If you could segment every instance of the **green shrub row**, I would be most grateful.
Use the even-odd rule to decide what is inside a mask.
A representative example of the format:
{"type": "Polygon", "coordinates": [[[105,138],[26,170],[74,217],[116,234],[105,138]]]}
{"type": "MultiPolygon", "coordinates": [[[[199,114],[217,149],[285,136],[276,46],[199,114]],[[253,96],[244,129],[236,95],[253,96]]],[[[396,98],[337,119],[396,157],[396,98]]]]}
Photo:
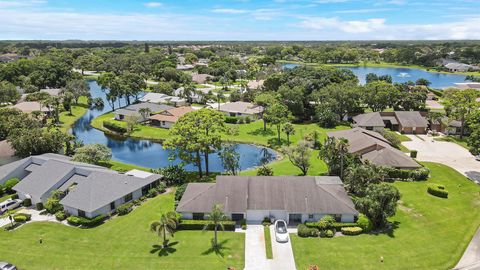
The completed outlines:
{"type": "Polygon", "coordinates": [[[358,227],[345,227],[341,229],[342,234],[345,235],[358,235],[362,233],[363,232],[362,228],[358,227]]]}
{"type": "Polygon", "coordinates": [[[90,219],[90,218],[79,217],[75,216],[71,216],[67,218],[67,222],[72,225],[77,226],[91,227],[96,226],[100,224],[105,220],[105,216],[101,215],[99,215],[94,218],[90,219]]]}
{"type": "Polygon", "coordinates": [[[228,116],[225,118],[225,122],[231,124],[237,124],[239,118],[237,117],[232,116],[228,116]]]}
{"type": "Polygon", "coordinates": [[[448,198],[448,192],[445,188],[445,186],[436,184],[429,184],[427,190],[428,193],[434,196],[435,196],[443,198],[448,198]]]}
{"type": "MultiPolygon", "coordinates": [[[[210,220],[180,220],[178,229],[181,230],[203,230],[208,223],[206,230],[214,230],[214,227],[210,220]]],[[[225,231],[235,231],[235,225],[236,225],[235,221],[224,221],[220,223],[222,223],[224,227],[225,231]]]]}
{"type": "Polygon", "coordinates": [[[116,123],[112,121],[105,120],[104,122],[103,120],[103,126],[108,129],[115,132],[120,133],[122,134],[127,132],[127,129],[119,124],[116,123]]]}
{"type": "Polygon", "coordinates": [[[320,231],[315,227],[308,227],[304,224],[299,224],[297,227],[297,233],[299,237],[318,237],[320,233],[320,231]]]}
{"type": "Polygon", "coordinates": [[[64,211],[60,211],[56,213],[55,212],[55,216],[57,220],[62,221],[66,219],[67,219],[67,215],[64,211]]]}
{"type": "Polygon", "coordinates": [[[15,222],[25,222],[30,220],[31,219],[31,215],[30,214],[22,213],[18,213],[14,215],[13,218],[15,222]]]}
{"type": "Polygon", "coordinates": [[[393,168],[387,168],[388,177],[393,180],[407,180],[422,181],[428,179],[430,172],[428,168],[423,167],[418,169],[412,170],[405,170],[393,168]]]}

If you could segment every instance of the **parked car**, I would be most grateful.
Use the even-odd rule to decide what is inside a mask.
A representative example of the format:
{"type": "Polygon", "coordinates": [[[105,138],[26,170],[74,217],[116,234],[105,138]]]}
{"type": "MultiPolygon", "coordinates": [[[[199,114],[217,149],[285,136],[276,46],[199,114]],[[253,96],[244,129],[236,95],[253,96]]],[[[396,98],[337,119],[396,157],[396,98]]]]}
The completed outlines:
{"type": "Polygon", "coordinates": [[[6,212],[7,210],[11,210],[16,208],[20,206],[22,202],[21,200],[17,199],[9,199],[5,201],[4,202],[0,203],[0,214],[2,214],[6,212]]]}
{"type": "Polygon", "coordinates": [[[280,243],[284,243],[288,242],[289,238],[287,229],[287,225],[285,221],[283,220],[277,220],[274,225],[275,231],[275,235],[276,241],[280,243]]]}
{"type": "Polygon", "coordinates": [[[17,270],[16,266],[13,265],[9,263],[5,262],[0,262],[0,270],[17,270]]]}

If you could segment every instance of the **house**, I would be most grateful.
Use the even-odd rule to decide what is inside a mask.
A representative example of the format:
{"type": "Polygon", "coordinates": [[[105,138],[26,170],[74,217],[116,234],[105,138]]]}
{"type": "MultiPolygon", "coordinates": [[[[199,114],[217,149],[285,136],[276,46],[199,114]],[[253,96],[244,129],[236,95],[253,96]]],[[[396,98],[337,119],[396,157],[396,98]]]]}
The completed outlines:
{"type": "Polygon", "coordinates": [[[5,54],[1,54],[0,57],[0,62],[5,63],[12,62],[22,58],[27,58],[24,56],[19,55],[12,53],[7,53],[5,54]]]}
{"type": "Polygon", "coordinates": [[[142,102],[136,104],[130,105],[120,109],[114,111],[115,119],[121,121],[125,119],[130,116],[138,117],[138,122],[143,122],[147,120],[150,115],[164,111],[174,107],[163,104],[159,104],[147,102],[142,102]],[[142,114],[141,112],[143,108],[149,111],[149,112],[142,114]]]}
{"type": "Polygon", "coordinates": [[[194,109],[190,107],[175,107],[177,108],[172,108],[164,111],[158,114],[150,116],[148,119],[149,119],[151,125],[156,127],[169,128],[174,124],[175,124],[178,119],[184,115],[189,112],[194,111],[194,109]]]}
{"type": "Polygon", "coordinates": [[[41,89],[40,92],[46,93],[50,95],[51,96],[58,97],[60,94],[62,90],[61,89],[53,88],[47,88],[45,89],[41,89]]]}
{"type": "MultiPolygon", "coordinates": [[[[461,128],[462,124],[461,121],[457,120],[453,120],[451,121],[450,121],[445,129],[445,133],[448,135],[460,135],[461,133],[461,128]]],[[[470,134],[470,130],[468,129],[468,125],[465,125],[464,130],[464,135],[466,135],[470,134]]]]}
{"type": "Polygon", "coordinates": [[[176,211],[180,213],[184,219],[205,219],[214,204],[222,205],[224,213],[235,222],[245,219],[250,223],[260,223],[266,217],[273,219],[282,219],[291,224],[309,221],[317,221],[326,215],[332,215],[338,222],[354,222],[358,214],[351,199],[347,194],[339,177],[333,176],[217,176],[216,183],[189,183],[177,207],[176,211]]]}
{"type": "Polygon", "coordinates": [[[70,157],[54,154],[44,154],[37,156],[31,156],[0,167],[0,184],[4,184],[8,179],[15,178],[21,179],[19,183],[13,187],[20,199],[31,199],[33,205],[46,202],[51,195],[52,191],[57,190],[63,191],[65,195],[60,201],[66,212],[72,215],[92,218],[98,215],[107,215],[116,211],[117,207],[146,195],[149,189],[159,184],[161,175],[133,170],[124,174],[99,166],[72,161],[70,157]]]}
{"type": "Polygon", "coordinates": [[[387,166],[400,169],[414,169],[422,167],[411,158],[404,153],[392,146],[391,143],[380,134],[376,132],[357,127],[349,130],[345,130],[330,132],[326,133],[328,137],[342,138],[348,140],[348,152],[352,154],[356,154],[360,156],[363,161],[367,160],[372,163],[381,166],[387,166]]]}
{"type": "Polygon", "coordinates": [[[249,89],[253,89],[257,90],[263,87],[264,81],[265,80],[250,80],[247,84],[247,88],[249,89]]]}
{"type": "Polygon", "coordinates": [[[206,81],[213,78],[214,77],[208,74],[192,74],[192,81],[198,84],[202,84],[206,83],[206,81]]]}
{"type": "Polygon", "coordinates": [[[24,113],[31,113],[34,111],[40,111],[46,113],[50,113],[50,109],[46,106],[44,106],[40,103],[36,101],[32,101],[30,102],[21,102],[16,104],[12,106],[9,107],[11,108],[15,108],[20,110],[24,113]]]}
{"type": "Polygon", "coordinates": [[[479,70],[480,68],[476,66],[466,64],[457,62],[452,62],[444,65],[445,68],[452,72],[464,72],[472,70],[479,70]]]}
{"type": "Polygon", "coordinates": [[[190,70],[194,68],[196,66],[189,64],[183,64],[185,65],[180,64],[176,66],[176,69],[179,70],[190,70]]]}
{"type": "Polygon", "coordinates": [[[468,82],[466,83],[455,83],[456,88],[458,88],[462,90],[469,89],[476,89],[480,90],[480,82],[468,82]]]}
{"type": "Polygon", "coordinates": [[[392,130],[408,134],[424,134],[427,132],[428,124],[427,120],[420,112],[416,111],[396,111],[392,112],[374,112],[362,114],[353,117],[353,122],[355,127],[360,127],[369,130],[379,131],[386,127],[392,130]]]}
{"type": "Polygon", "coordinates": [[[427,95],[427,100],[437,100],[437,99],[436,95],[432,92],[428,92],[427,95]]]}
{"type": "Polygon", "coordinates": [[[227,115],[227,116],[238,117],[249,117],[253,119],[258,119],[260,115],[263,111],[263,107],[261,106],[255,105],[248,102],[238,101],[236,102],[232,102],[224,104],[219,107],[219,111],[227,115]]]}
{"type": "MultiPolygon", "coordinates": [[[[205,92],[199,91],[192,91],[194,92],[190,93],[190,98],[193,103],[201,103],[203,100],[203,93],[205,92]]],[[[180,87],[174,91],[174,93],[176,97],[180,97],[184,96],[185,87],[180,87]]]]}
{"type": "Polygon", "coordinates": [[[179,97],[166,95],[167,94],[155,93],[148,93],[139,100],[143,102],[148,102],[160,104],[166,104],[171,105],[175,107],[185,106],[188,104],[187,100],[179,97]]]}

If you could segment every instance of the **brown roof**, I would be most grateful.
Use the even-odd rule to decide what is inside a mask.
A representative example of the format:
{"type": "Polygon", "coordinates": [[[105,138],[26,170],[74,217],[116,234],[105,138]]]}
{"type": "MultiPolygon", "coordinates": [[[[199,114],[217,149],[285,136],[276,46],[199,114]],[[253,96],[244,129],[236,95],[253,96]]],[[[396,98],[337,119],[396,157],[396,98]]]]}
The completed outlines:
{"type": "Polygon", "coordinates": [[[424,117],[417,111],[395,111],[395,115],[398,120],[399,123],[404,127],[428,127],[428,122],[425,117],[424,117]]]}
{"type": "Polygon", "coordinates": [[[364,160],[368,160],[373,163],[377,165],[386,166],[390,166],[396,168],[410,169],[415,168],[420,168],[421,166],[416,162],[401,151],[394,148],[388,147],[390,148],[385,148],[378,150],[372,151],[363,155],[362,158],[364,160]]]}
{"type": "Polygon", "coordinates": [[[262,106],[258,106],[248,102],[239,101],[235,102],[232,102],[224,104],[220,106],[219,111],[237,113],[248,114],[252,115],[261,113],[263,111],[263,107],[262,106]]]}
{"type": "Polygon", "coordinates": [[[385,127],[385,125],[379,112],[372,112],[371,113],[367,113],[358,115],[352,118],[355,123],[357,126],[366,127],[385,127]]]}
{"type": "Polygon", "coordinates": [[[350,153],[358,153],[365,149],[375,146],[381,147],[382,148],[386,147],[390,147],[390,142],[381,135],[381,134],[361,128],[354,128],[354,129],[329,132],[326,134],[330,137],[343,138],[348,140],[348,149],[350,153]]]}
{"type": "Polygon", "coordinates": [[[283,210],[293,213],[303,213],[310,214],[317,213],[340,214],[358,214],[353,203],[344,188],[340,178],[333,176],[238,176],[218,176],[215,184],[209,183],[190,183],[177,207],[177,212],[197,212],[206,213],[211,211],[213,204],[221,204],[227,213],[244,213],[248,210],[283,210]]]}
{"type": "Polygon", "coordinates": [[[212,78],[214,77],[208,74],[192,74],[192,81],[196,82],[197,83],[201,84],[205,83],[208,78],[212,78]]]}
{"type": "Polygon", "coordinates": [[[247,83],[247,87],[250,89],[257,89],[263,86],[264,82],[264,80],[252,80],[247,83]]]}
{"type": "Polygon", "coordinates": [[[189,112],[194,111],[194,109],[190,107],[178,107],[170,109],[164,111],[159,114],[153,115],[148,118],[151,120],[163,121],[170,122],[175,122],[182,116],[189,112]]]}
{"type": "Polygon", "coordinates": [[[25,113],[30,113],[34,111],[39,111],[46,112],[50,111],[47,106],[42,106],[39,102],[33,101],[31,102],[24,102],[18,103],[12,107],[20,110],[25,113]]]}

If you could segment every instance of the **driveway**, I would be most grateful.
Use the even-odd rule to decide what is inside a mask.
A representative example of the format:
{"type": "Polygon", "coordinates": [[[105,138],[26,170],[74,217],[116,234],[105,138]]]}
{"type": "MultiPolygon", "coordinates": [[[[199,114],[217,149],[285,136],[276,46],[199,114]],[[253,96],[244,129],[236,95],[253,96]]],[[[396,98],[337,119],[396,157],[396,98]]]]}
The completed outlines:
{"type": "Polygon", "coordinates": [[[443,164],[453,168],[477,183],[480,184],[480,162],[475,160],[474,156],[466,149],[452,142],[448,142],[434,141],[433,138],[426,135],[418,135],[419,137],[412,135],[406,135],[412,140],[401,143],[409,149],[418,151],[417,160],[435,162],[443,164]]]}
{"type": "Polygon", "coordinates": [[[271,235],[273,259],[266,259],[266,254],[264,232],[263,225],[257,225],[249,224],[247,227],[245,239],[245,270],[296,270],[293,254],[293,252],[290,241],[286,243],[277,243],[275,240],[275,235],[273,226],[270,226],[270,231],[271,235]]]}

